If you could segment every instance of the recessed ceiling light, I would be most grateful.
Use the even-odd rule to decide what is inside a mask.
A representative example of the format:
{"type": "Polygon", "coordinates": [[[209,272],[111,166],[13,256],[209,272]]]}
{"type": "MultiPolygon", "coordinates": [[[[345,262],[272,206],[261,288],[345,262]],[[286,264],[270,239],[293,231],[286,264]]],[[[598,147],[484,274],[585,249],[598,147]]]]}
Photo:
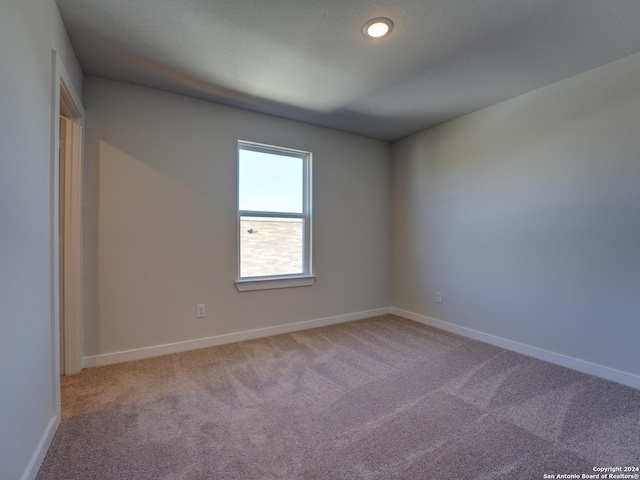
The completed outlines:
{"type": "Polygon", "coordinates": [[[369,21],[364,25],[363,30],[364,35],[371,38],[378,38],[387,35],[392,31],[393,27],[393,22],[388,18],[382,17],[378,17],[380,18],[375,18],[369,21]]]}

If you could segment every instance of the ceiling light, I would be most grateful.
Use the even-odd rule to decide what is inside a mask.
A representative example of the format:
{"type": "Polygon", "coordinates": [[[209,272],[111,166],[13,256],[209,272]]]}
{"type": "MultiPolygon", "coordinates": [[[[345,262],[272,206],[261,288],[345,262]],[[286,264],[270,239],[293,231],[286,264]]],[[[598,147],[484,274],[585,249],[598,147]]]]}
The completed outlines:
{"type": "Polygon", "coordinates": [[[378,17],[380,18],[375,18],[369,21],[364,25],[363,30],[364,35],[371,38],[378,38],[387,35],[392,31],[393,27],[393,23],[390,19],[383,17],[378,17]]]}

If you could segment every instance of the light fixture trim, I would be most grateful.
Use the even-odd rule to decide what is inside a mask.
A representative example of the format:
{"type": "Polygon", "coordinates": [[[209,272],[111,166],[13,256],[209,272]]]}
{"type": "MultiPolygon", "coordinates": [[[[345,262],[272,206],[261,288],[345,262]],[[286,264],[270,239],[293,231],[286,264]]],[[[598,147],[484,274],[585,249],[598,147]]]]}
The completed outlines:
{"type": "Polygon", "coordinates": [[[372,19],[365,23],[362,30],[364,35],[369,38],[381,38],[390,34],[393,29],[394,24],[393,24],[392,20],[386,17],[378,17],[373,19],[372,19]]]}

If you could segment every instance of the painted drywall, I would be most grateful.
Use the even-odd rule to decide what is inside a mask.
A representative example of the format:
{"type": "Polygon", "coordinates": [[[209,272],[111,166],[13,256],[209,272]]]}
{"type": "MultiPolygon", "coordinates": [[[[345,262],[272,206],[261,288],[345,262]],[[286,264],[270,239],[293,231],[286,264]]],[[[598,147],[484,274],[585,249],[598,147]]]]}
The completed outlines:
{"type": "Polygon", "coordinates": [[[94,356],[388,307],[390,300],[390,264],[389,203],[390,147],[388,143],[168,93],[94,77],[85,77],[84,102],[87,118],[84,179],[84,267],[85,271],[84,356],[94,356]],[[314,286],[238,293],[233,283],[237,277],[236,172],[237,143],[239,139],[311,151],[313,156],[313,262],[317,279],[314,286]],[[196,319],[196,304],[206,304],[207,318],[196,319]]]}
{"type": "Polygon", "coordinates": [[[21,479],[37,473],[38,464],[29,468],[56,414],[53,394],[52,357],[51,244],[51,220],[52,48],[58,51],[77,91],[82,91],[82,75],[53,0],[11,0],[0,2],[0,140],[0,379],[0,479],[21,479]]]}
{"type": "Polygon", "coordinates": [[[640,53],[471,114],[396,142],[392,148],[392,305],[400,309],[640,376],[640,137],[640,53]],[[442,304],[435,303],[436,290],[442,292],[442,304]]]}

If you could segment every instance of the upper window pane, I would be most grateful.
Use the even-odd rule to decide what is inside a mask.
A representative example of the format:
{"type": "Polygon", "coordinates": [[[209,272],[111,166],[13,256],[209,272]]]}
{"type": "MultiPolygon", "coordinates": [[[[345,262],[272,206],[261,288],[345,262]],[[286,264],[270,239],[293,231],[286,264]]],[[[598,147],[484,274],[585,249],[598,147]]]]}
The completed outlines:
{"type": "Polygon", "coordinates": [[[294,213],[303,213],[303,159],[298,156],[291,156],[252,150],[241,145],[239,149],[239,209],[245,211],[256,211],[294,213]]]}

